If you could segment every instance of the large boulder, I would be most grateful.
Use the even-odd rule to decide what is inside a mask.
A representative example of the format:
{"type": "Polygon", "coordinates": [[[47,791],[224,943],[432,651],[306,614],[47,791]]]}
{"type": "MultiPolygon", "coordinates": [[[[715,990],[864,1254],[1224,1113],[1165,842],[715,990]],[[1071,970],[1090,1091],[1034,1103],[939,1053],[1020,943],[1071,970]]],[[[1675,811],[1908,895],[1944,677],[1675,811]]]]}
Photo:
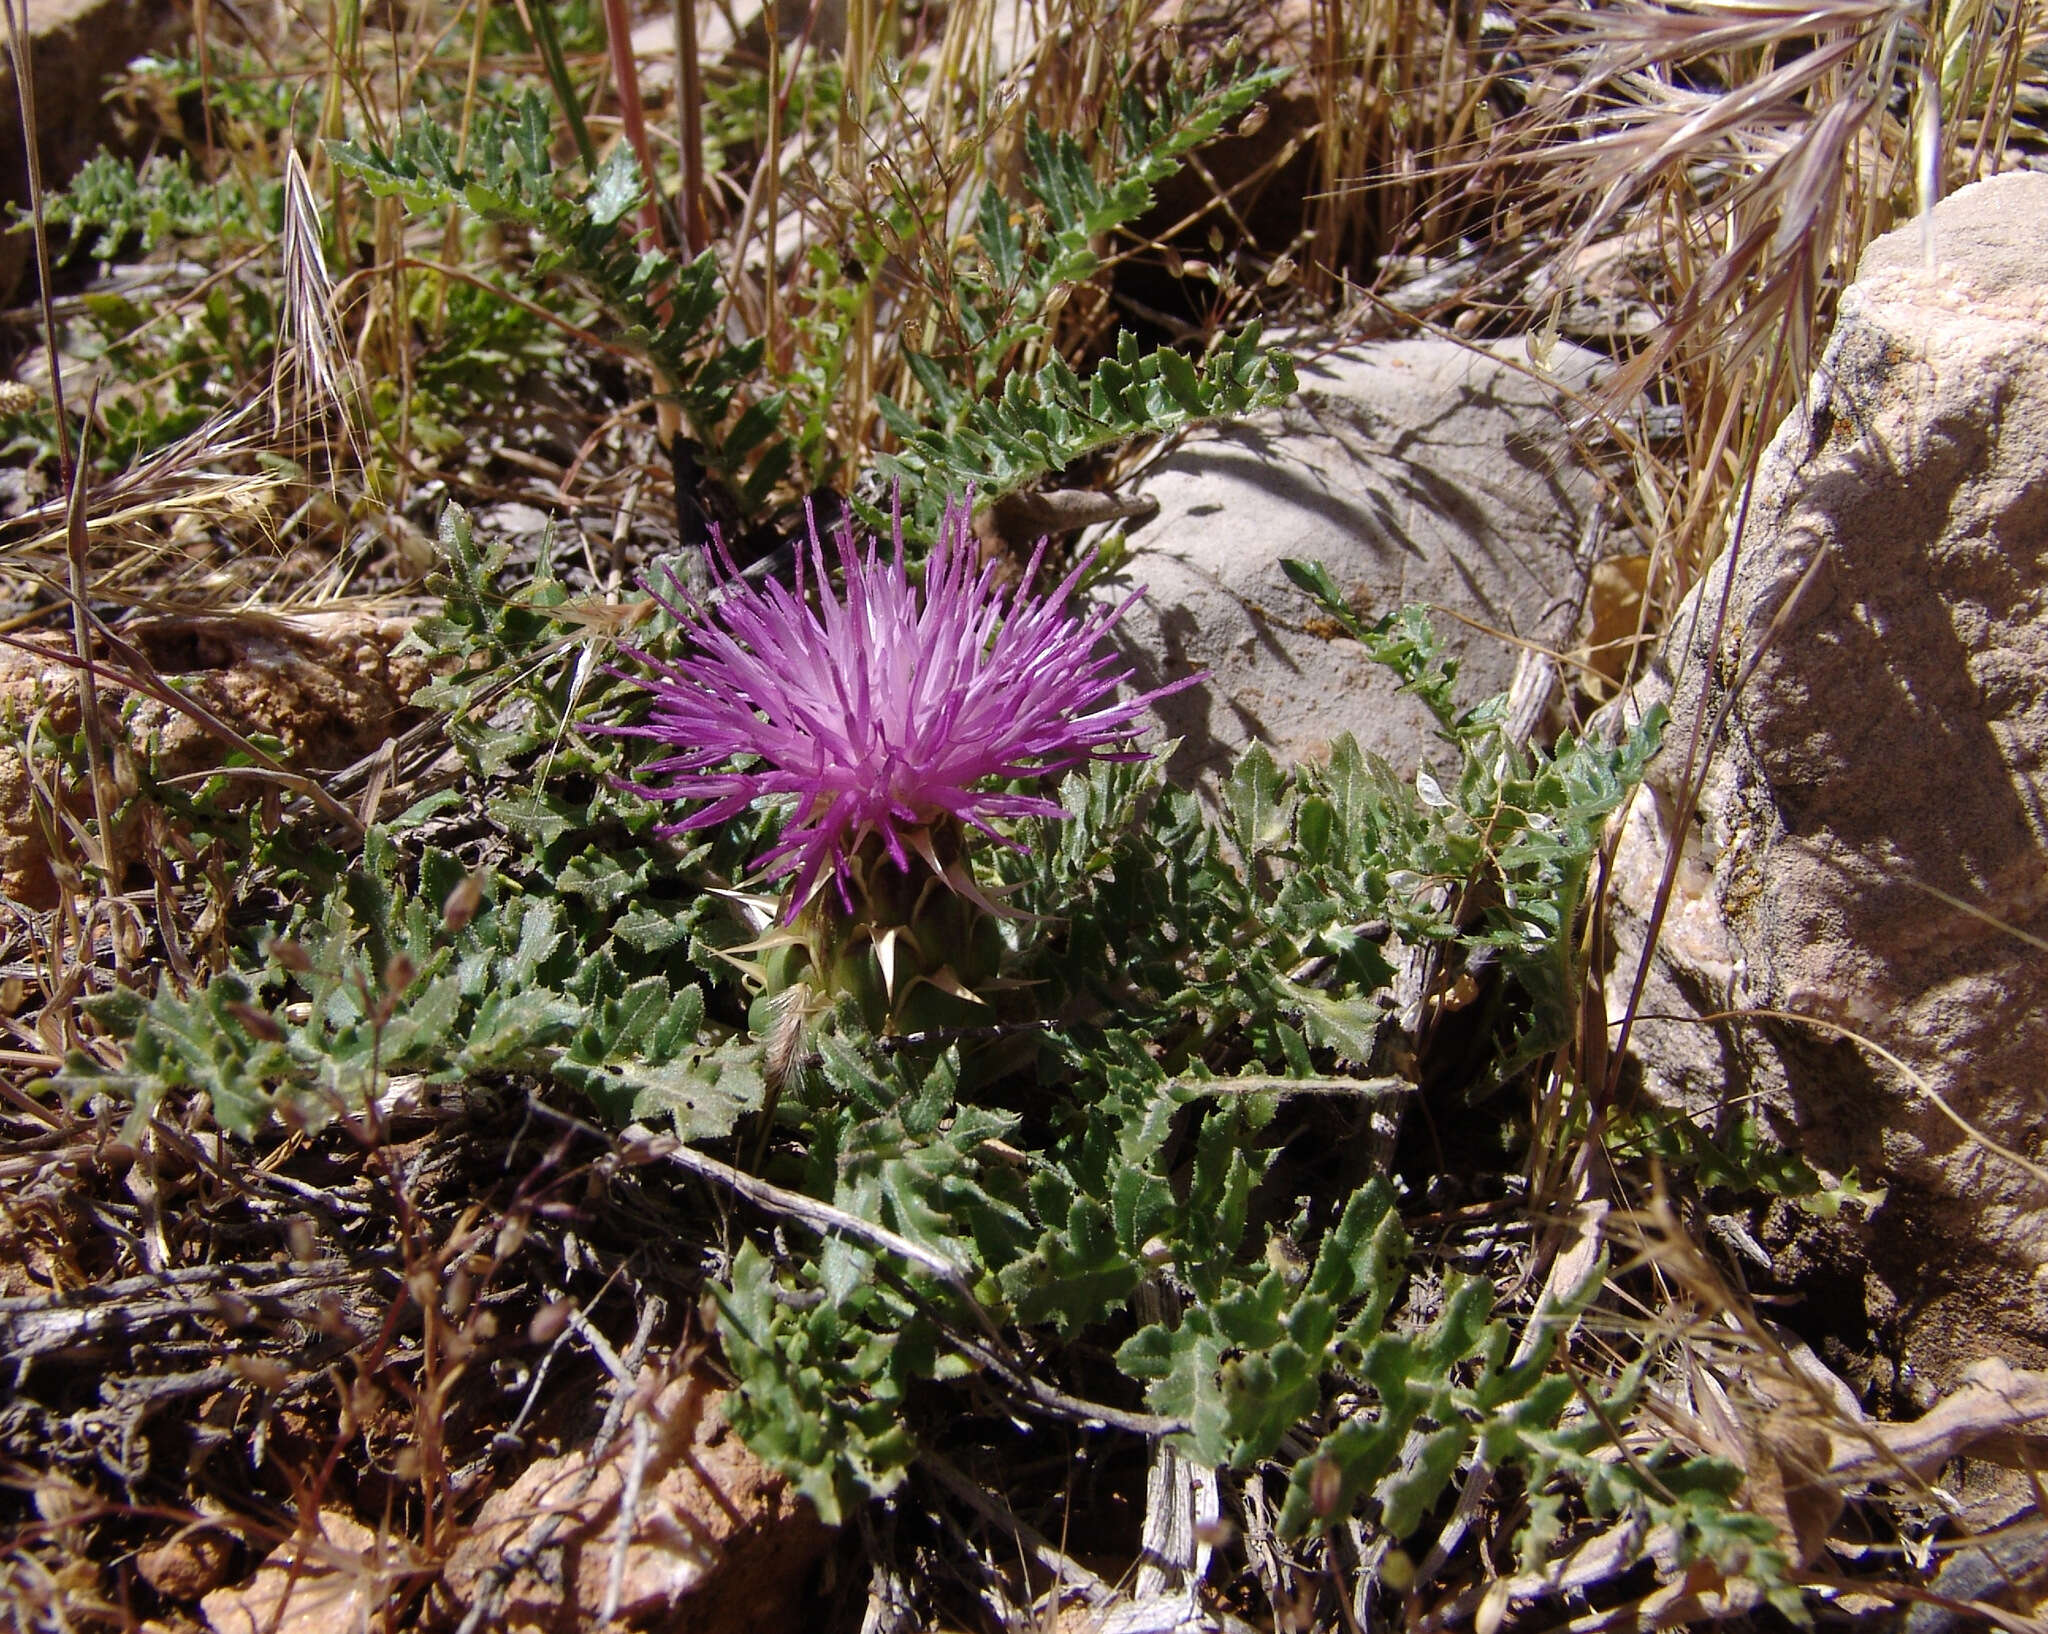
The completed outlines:
{"type": "Polygon", "coordinates": [[[1525,643],[1568,647],[1586,596],[1586,519],[1597,487],[1573,452],[1561,380],[1583,386],[1596,359],[1567,345],[1553,348],[1539,373],[1519,340],[1480,349],[1431,338],[1358,344],[1302,363],[1300,397],[1284,409],[1196,433],[1146,474],[1136,490],[1159,501],[1159,514],[1138,533],[1122,580],[1148,591],[1120,626],[1119,639],[1146,686],[1204,669],[1209,680],[1161,702],[1165,730],[1183,741],[1168,767],[1174,780],[1208,787],[1250,741],[1266,742],[1283,760],[1321,754],[1344,731],[1400,768],[1413,768],[1437,749],[1428,712],[1347,639],[1332,640],[1313,604],[1282,575],[1282,558],[1321,559],[1362,615],[1376,617],[1412,602],[1433,606],[1445,644],[1462,658],[1462,692],[1473,699],[1508,688],[1525,643]]]}
{"type": "Polygon", "coordinates": [[[1832,1283],[1832,1299],[1861,1300],[1872,1338],[1931,1383],[1949,1385],[1974,1358],[2048,1361],[2048,922],[2048,293],[2039,252],[2048,237],[2048,175],[2015,174],[1965,189],[1933,212],[1931,267],[1917,225],[1880,239],[1865,256],[1809,395],[1763,456],[1745,534],[1676,614],[1667,650],[1633,706],[1669,701],[1675,725],[1623,832],[1612,876],[1617,956],[1607,994],[1611,1016],[1623,1014],[1673,846],[1677,872],[1630,1038],[1650,1093],[1706,1119],[1759,1110],[1814,1163],[1888,1189],[1865,1225],[1818,1243],[1781,1208],[1759,1232],[1785,1283],[1832,1283]],[[1721,728],[1688,802],[1686,760],[1698,721],[1721,728]],[[1720,1021],[1729,1012],[1785,1012],[1815,1019],[1720,1021]]]}

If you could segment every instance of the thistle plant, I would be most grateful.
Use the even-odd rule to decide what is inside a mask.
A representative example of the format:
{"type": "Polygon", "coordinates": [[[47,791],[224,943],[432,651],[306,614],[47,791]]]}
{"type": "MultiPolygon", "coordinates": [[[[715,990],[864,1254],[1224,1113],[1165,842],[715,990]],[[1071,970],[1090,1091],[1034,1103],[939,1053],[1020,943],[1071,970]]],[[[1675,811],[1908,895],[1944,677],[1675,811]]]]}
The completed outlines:
{"type": "Polygon", "coordinates": [[[897,1024],[921,987],[973,1004],[995,972],[997,906],[976,883],[966,853],[972,833],[1021,849],[999,824],[1066,815],[1054,799],[1020,786],[1097,761],[1143,759],[1135,744],[1151,702],[1198,679],[1193,675],[1141,695],[1117,696],[1128,675],[1103,640],[1140,592],[1077,617],[1066,606],[1091,562],[1085,556],[1049,594],[1032,590],[1046,549],[1042,541],[1013,592],[1002,587],[997,563],[981,561],[970,528],[970,503],[949,503],[936,546],[916,574],[906,559],[900,515],[889,559],[845,524],[833,538],[841,584],[837,589],[816,520],[795,587],[746,582],[721,549],[712,554],[713,593],[698,599],[670,575],[670,595],[648,588],[681,627],[685,655],[671,660],[627,648],[654,703],[645,721],[598,728],[674,748],[619,786],[651,800],[695,803],[695,809],[656,830],[666,836],[716,826],[763,800],[787,803],[779,839],[752,862],[761,883],[784,882],[781,898],[746,897],[767,933],[737,952],[760,956],[743,966],[783,1015],[853,997],[871,1026],[897,1024]]]}

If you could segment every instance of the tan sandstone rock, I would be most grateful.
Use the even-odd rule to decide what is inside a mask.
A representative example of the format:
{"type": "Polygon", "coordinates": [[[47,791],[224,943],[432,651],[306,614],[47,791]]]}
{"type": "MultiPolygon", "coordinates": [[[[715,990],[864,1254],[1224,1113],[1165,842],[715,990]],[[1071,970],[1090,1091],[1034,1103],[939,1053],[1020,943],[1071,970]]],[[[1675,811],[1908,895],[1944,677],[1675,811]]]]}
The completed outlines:
{"type": "Polygon", "coordinates": [[[307,1529],[276,1547],[247,1582],[207,1592],[200,1605],[211,1634],[334,1634],[377,1626],[374,1620],[388,1606],[401,1602],[401,1585],[418,1574],[418,1554],[406,1541],[373,1531],[352,1516],[336,1510],[322,1510],[307,1529]]]}
{"type": "Polygon", "coordinates": [[[1925,269],[1917,226],[1888,235],[1867,252],[1812,388],[1810,412],[1791,417],[1763,457],[1746,536],[1677,613],[1663,657],[1633,706],[1669,698],[1676,722],[1624,834],[1613,877],[1618,952],[1607,992],[1610,1015],[1622,1015],[1670,844],[1684,851],[1632,1042],[1652,1093],[1709,1121],[1757,1108],[1814,1163],[1889,1189],[1856,1244],[1775,1242],[1782,1264],[1861,1251],[1871,1337],[1944,1387],[1977,1357],[2048,1361],[2048,803],[2048,286],[2040,272],[2048,230],[2048,176],[2019,173],[1965,189],[1934,212],[1935,266],[1925,269]],[[1693,809],[1680,810],[1688,734],[1700,713],[1726,722],[1693,809]],[[1701,1023],[1727,1010],[1790,1010],[1821,1022],[1701,1023]],[[1845,1031],[1898,1056],[1911,1077],[1845,1031]]]}
{"type": "Polygon", "coordinates": [[[442,1582],[464,1607],[488,1592],[495,1608],[486,1626],[519,1634],[596,1627],[648,1629],[723,1634],[776,1634],[795,1626],[810,1569],[832,1535],[809,1506],[747,1450],[723,1419],[720,1392],[694,1376],[672,1382],[645,1408],[647,1435],[622,1434],[595,1468],[582,1450],[534,1462],[510,1487],[488,1498],[445,1568],[442,1582]],[[622,1520],[620,1504],[629,1490],[636,1496],[633,1517],[622,1520]]]}
{"type": "MultiPolygon", "coordinates": [[[[285,764],[307,770],[339,768],[372,751],[401,725],[406,701],[427,676],[425,657],[397,651],[411,621],[337,609],[284,616],[257,613],[160,617],[120,626],[157,675],[245,736],[277,740],[285,764]]],[[[78,734],[83,716],[70,638],[48,635],[0,652],[0,892],[31,907],[51,906],[58,890],[48,843],[53,802],[82,819],[91,813],[91,794],[36,737],[33,763],[25,749],[38,725],[58,738],[78,734]]],[[[162,701],[103,677],[99,689],[107,741],[163,780],[220,766],[229,749],[205,725],[162,701]]],[[[116,675],[123,667],[111,654],[100,655],[116,675]]]]}

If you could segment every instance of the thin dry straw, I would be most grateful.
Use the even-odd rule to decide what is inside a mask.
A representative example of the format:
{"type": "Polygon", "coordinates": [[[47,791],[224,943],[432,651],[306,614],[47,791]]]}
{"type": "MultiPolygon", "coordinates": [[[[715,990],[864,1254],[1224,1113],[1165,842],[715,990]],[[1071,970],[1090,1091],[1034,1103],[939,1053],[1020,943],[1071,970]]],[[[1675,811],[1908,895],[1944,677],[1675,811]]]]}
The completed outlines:
{"type": "MultiPolygon", "coordinates": [[[[95,387],[77,449],[72,446],[51,293],[52,275],[40,164],[32,52],[28,33],[26,0],[7,0],[6,13],[24,142],[38,280],[61,472],[67,492],[65,534],[74,652],[80,672],[80,699],[88,776],[98,828],[99,867],[102,888],[108,899],[111,926],[119,920],[115,905],[120,885],[115,855],[110,760],[105,742],[93,665],[91,617],[87,596],[89,581],[89,538],[85,517],[88,491],[85,436],[98,399],[95,387]]],[[[123,938],[112,937],[118,961],[122,961],[123,938]]]]}

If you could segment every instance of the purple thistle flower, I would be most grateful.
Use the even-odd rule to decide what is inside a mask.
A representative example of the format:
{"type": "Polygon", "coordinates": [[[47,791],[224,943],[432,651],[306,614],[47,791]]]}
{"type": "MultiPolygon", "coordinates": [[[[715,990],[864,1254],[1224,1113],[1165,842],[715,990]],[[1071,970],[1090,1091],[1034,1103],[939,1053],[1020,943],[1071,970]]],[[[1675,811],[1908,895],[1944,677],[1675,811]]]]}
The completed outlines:
{"type": "Polygon", "coordinates": [[[626,647],[653,675],[638,679],[655,699],[645,724],[598,729],[672,745],[679,752],[643,767],[644,781],[618,784],[649,799],[705,801],[698,810],[656,831],[665,835],[716,825],[764,798],[792,794],[796,808],[778,841],[754,862],[769,877],[795,874],[786,918],[807,902],[829,864],[850,911],[849,861],[868,836],[877,835],[898,868],[908,870],[910,849],[929,855],[928,825],[947,816],[995,836],[992,819],[1068,815],[1051,798],[986,789],[990,781],[1049,775],[1096,760],[1142,759],[1130,745],[1149,703],[1194,682],[1197,675],[1119,702],[1112,696],[1130,672],[1096,649],[1138,594],[1077,619],[1063,610],[1089,559],[1041,599],[1029,593],[1046,546],[1042,540],[1014,594],[996,587],[994,566],[977,567],[967,504],[948,508],[919,591],[906,574],[899,517],[893,561],[879,561],[873,538],[861,554],[849,523],[835,537],[845,587],[835,596],[813,517],[809,559],[817,606],[805,600],[801,559],[795,592],[773,581],[758,588],[740,577],[721,547],[713,569],[718,592],[704,606],[670,580],[684,606],[655,598],[678,619],[695,650],[672,663],[626,647]],[[728,765],[742,755],[759,758],[743,770],[728,765]]]}

